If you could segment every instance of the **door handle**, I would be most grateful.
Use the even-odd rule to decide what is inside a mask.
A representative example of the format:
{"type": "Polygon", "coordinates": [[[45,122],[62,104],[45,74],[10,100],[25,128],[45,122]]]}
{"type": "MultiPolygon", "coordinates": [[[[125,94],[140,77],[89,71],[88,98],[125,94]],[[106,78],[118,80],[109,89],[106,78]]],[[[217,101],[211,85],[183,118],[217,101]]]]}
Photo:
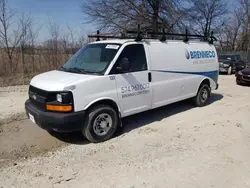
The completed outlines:
{"type": "Polygon", "coordinates": [[[152,80],[152,76],[150,71],[148,74],[148,82],[151,82],[152,80]]]}

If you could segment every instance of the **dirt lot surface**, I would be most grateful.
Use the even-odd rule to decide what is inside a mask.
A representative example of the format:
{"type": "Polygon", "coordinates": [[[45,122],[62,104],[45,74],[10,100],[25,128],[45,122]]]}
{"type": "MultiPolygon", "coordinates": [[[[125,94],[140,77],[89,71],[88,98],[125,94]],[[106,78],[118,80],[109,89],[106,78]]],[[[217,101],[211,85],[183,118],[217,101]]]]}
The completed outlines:
{"type": "Polygon", "coordinates": [[[0,126],[0,187],[55,187],[132,188],[142,187],[169,188],[191,188],[212,187],[225,188],[237,187],[241,188],[250,187],[250,87],[236,86],[234,76],[222,75],[220,79],[220,89],[214,93],[208,106],[201,108],[195,108],[187,102],[178,103],[130,117],[124,120],[125,127],[122,133],[112,140],[98,144],[91,144],[84,140],[78,133],[52,136],[27,120],[14,122],[0,126]]]}
{"type": "Polygon", "coordinates": [[[0,105],[0,126],[3,124],[8,123],[15,120],[21,120],[26,118],[26,115],[24,111],[24,103],[25,101],[28,97],[28,92],[27,94],[28,88],[29,87],[25,85],[21,85],[19,86],[14,86],[4,87],[0,87],[0,100],[1,104],[0,105]]]}

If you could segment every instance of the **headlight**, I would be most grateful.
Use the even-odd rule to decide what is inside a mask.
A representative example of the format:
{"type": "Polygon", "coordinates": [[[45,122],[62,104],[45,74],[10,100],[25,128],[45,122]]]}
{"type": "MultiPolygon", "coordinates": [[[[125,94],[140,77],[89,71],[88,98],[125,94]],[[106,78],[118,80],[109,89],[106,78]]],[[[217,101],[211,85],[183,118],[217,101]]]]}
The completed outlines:
{"type": "Polygon", "coordinates": [[[223,67],[229,67],[229,65],[227,64],[223,64],[223,67]]]}
{"type": "Polygon", "coordinates": [[[57,94],[56,97],[57,101],[61,103],[62,103],[62,95],[61,94],[57,94]]]}
{"type": "Polygon", "coordinates": [[[242,72],[240,71],[238,71],[238,75],[242,75],[242,72]]]}
{"type": "Polygon", "coordinates": [[[47,111],[60,112],[70,112],[74,110],[73,101],[73,94],[71,92],[65,91],[66,92],[54,93],[56,92],[51,92],[48,97],[46,104],[46,109],[47,111]]]}
{"type": "Polygon", "coordinates": [[[53,100],[52,100],[48,102],[52,102],[56,100],[58,102],[62,104],[72,104],[73,102],[73,97],[71,92],[61,92],[63,93],[58,93],[55,95],[54,96],[53,100]]]}

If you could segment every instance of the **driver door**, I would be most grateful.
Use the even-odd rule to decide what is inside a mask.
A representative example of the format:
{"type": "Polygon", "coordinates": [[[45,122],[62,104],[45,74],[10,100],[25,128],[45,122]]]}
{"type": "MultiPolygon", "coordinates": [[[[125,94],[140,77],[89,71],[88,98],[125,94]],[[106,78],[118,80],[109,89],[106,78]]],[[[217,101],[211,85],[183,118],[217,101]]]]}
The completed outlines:
{"type": "Polygon", "coordinates": [[[122,115],[122,117],[141,112],[147,110],[151,108],[152,97],[151,78],[150,72],[148,71],[148,67],[144,48],[143,44],[130,44],[125,47],[121,53],[111,72],[115,76],[117,91],[118,98],[122,115]],[[121,72],[119,67],[119,72],[117,68],[122,61],[123,58],[127,58],[129,62],[129,69],[125,71],[121,72]]]}

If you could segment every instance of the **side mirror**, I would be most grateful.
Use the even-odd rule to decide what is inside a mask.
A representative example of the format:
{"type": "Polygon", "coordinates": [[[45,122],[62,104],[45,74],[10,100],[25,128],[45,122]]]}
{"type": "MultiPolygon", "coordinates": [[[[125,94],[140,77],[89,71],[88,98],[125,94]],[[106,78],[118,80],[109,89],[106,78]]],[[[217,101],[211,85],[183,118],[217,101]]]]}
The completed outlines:
{"type": "Polygon", "coordinates": [[[125,73],[129,71],[130,67],[130,63],[128,59],[129,58],[123,58],[119,60],[118,65],[116,68],[116,70],[122,73],[125,73]]]}

